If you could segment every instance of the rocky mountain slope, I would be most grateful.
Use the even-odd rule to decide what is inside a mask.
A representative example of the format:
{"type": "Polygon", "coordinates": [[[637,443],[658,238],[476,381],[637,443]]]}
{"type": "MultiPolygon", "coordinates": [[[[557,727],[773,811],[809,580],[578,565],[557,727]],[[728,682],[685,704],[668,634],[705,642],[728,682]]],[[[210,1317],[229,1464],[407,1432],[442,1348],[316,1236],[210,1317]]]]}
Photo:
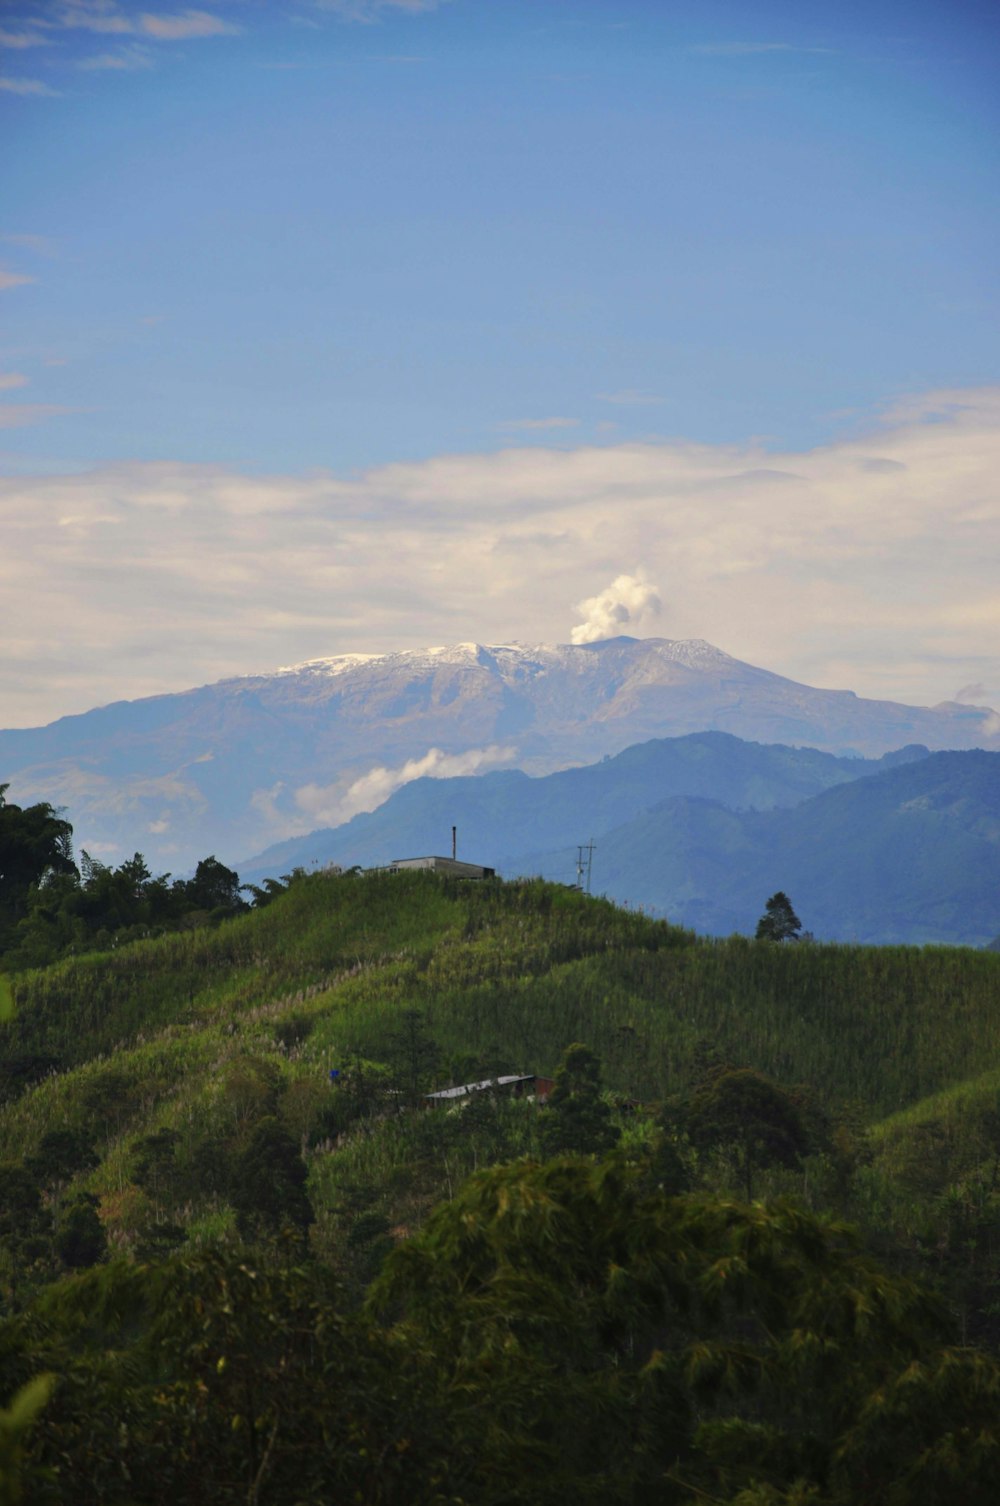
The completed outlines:
{"type": "Polygon", "coordinates": [[[67,807],[81,846],[110,859],[140,847],[154,865],[179,873],[210,851],[230,861],[297,832],[340,824],[360,810],[372,809],[401,784],[421,773],[460,774],[501,765],[538,774],[593,761],[646,739],[715,729],[753,740],[811,745],[839,755],[876,756],[910,742],[938,748],[1000,747],[1000,717],[987,709],[951,703],[929,709],[861,699],[851,692],[814,689],[741,662],[705,642],[618,638],[581,646],[463,645],[378,656],[340,656],[166,696],[114,704],[40,728],[0,732],[0,780],[10,780],[12,800],[51,800],[67,807]]]}

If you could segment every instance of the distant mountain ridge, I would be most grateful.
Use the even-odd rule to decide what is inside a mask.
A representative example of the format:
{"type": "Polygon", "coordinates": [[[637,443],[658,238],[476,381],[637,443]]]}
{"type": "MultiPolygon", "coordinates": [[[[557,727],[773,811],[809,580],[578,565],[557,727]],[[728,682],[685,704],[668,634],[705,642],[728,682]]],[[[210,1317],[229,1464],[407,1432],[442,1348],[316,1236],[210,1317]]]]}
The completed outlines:
{"type": "MultiPolygon", "coordinates": [[[[837,784],[795,806],[767,811],[734,811],[713,800],[676,796],[604,834],[595,859],[595,888],[615,898],[650,907],[680,923],[711,934],[752,933],[767,896],[780,888],[791,896],[805,927],[822,940],[892,943],[987,945],[1000,929],[1000,754],[978,750],[936,753],[865,778],[837,784]]],[[[519,867],[551,876],[566,873],[576,849],[523,855],[519,867]]]]}
{"type": "Polygon", "coordinates": [[[916,746],[876,761],[839,759],[813,750],[751,745],[719,732],[639,745],[598,764],[538,778],[507,772],[466,779],[414,781],[372,813],[358,816],[344,826],[279,845],[240,869],[254,881],[300,866],[370,864],[446,850],[450,820],[459,826],[459,855],[497,867],[507,877],[531,873],[567,882],[574,878],[578,843],[595,837],[594,890],[710,934],[752,933],[768,895],[781,888],[790,894],[805,926],[823,940],[987,945],[1000,929],[1000,753],[978,750],[933,753],[916,746]]]}
{"type": "MultiPolygon", "coordinates": [[[[764,810],[796,804],[832,786],[879,772],[895,763],[929,756],[926,747],[916,745],[878,760],[839,758],[819,750],[749,743],[723,732],[706,732],[638,744],[600,762],[536,777],[508,770],[455,778],[419,778],[402,787],[374,812],[360,814],[339,827],[323,829],[278,844],[239,864],[241,875],[254,882],[296,866],[373,866],[403,856],[443,852],[456,825],[462,855],[506,872],[522,872],[525,856],[606,832],[640,817],[672,796],[714,800],[733,810],[764,810]]],[[[566,865],[551,877],[567,879],[572,870],[566,865]]]]}
{"type": "Polygon", "coordinates": [[[817,690],[742,662],[703,641],[616,638],[586,645],[459,645],[393,654],[339,656],[135,702],[121,702],[36,729],[0,732],[0,779],[10,781],[12,800],[47,799],[67,807],[80,843],[99,856],[120,856],[141,847],[154,866],[180,872],[210,851],[230,862],[294,832],[339,822],[381,798],[435,759],[446,773],[458,758],[477,768],[498,764],[538,774],[589,763],[647,739],[713,730],[764,743],[802,744],[842,755],[877,756],[911,742],[941,748],[1000,747],[1000,716],[988,709],[952,703],[925,709],[858,698],[853,692],[817,690]],[[374,796],[366,785],[375,770],[374,796]]]}

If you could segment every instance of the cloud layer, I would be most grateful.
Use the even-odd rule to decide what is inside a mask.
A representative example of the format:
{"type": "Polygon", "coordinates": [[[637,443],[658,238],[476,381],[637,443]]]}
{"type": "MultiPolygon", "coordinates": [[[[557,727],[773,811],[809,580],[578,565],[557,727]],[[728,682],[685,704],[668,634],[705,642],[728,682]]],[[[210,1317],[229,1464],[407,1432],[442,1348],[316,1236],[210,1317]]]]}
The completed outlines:
{"type": "Polygon", "coordinates": [[[37,724],[72,710],[328,654],[381,651],[460,641],[566,641],[571,631],[629,623],[618,611],[653,607],[652,581],[670,582],[670,603],[656,627],[665,637],[704,637],[737,656],[811,683],[922,703],[950,699],[956,686],[982,685],[986,703],[1000,700],[1000,595],[995,584],[1000,545],[1000,390],[934,393],[902,403],[872,432],[799,454],[674,442],[563,448],[518,448],[387,465],[347,479],[330,474],[247,476],[219,466],[127,462],[75,474],[20,476],[0,483],[0,622],[5,648],[0,686],[0,726],[37,724]],[[584,623],[571,616],[573,602],[583,603],[584,623]]]}
{"type": "Polygon", "coordinates": [[[447,754],[437,748],[432,748],[420,758],[410,759],[398,767],[375,766],[359,778],[348,783],[338,782],[325,787],[310,783],[295,790],[295,804],[308,819],[306,827],[339,825],[362,812],[373,811],[404,785],[422,777],[448,778],[468,775],[509,762],[515,757],[515,748],[492,745],[458,754],[447,754]]]}

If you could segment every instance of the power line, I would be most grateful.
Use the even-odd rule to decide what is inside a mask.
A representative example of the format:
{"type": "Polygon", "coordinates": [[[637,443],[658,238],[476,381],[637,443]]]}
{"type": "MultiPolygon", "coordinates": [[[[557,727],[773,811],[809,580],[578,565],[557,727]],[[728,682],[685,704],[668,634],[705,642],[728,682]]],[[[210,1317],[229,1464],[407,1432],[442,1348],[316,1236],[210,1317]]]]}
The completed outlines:
{"type": "Polygon", "coordinates": [[[577,873],[577,886],[589,894],[591,890],[591,878],[593,853],[596,845],[592,838],[587,844],[578,844],[577,873]],[[584,876],[587,880],[584,886],[584,876]]]}

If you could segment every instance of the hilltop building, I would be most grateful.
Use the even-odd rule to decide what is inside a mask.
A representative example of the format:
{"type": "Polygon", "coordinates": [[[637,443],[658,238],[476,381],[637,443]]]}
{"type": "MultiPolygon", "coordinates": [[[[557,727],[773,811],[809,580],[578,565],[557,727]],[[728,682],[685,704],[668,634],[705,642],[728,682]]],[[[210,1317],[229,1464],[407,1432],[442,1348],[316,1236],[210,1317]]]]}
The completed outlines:
{"type": "Polygon", "coordinates": [[[433,871],[454,877],[479,880],[495,877],[495,870],[491,867],[464,862],[453,858],[434,855],[430,856],[395,859],[386,866],[389,872],[407,871],[421,869],[433,871]]]}

